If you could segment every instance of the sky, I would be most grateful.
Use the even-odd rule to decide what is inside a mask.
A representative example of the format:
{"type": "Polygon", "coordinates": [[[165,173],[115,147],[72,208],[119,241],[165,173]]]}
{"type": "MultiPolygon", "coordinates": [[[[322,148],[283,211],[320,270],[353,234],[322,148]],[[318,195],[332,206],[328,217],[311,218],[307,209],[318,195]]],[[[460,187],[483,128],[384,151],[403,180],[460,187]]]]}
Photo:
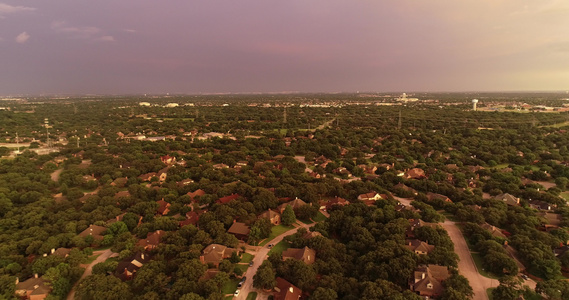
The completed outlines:
{"type": "Polygon", "coordinates": [[[108,0],[88,1],[66,0],[0,0],[0,95],[101,94],[182,94],[270,92],[330,92],[543,91],[569,91],[569,1],[565,0],[317,0],[223,0],[178,0],[160,1],[138,0],[108,0]]]}

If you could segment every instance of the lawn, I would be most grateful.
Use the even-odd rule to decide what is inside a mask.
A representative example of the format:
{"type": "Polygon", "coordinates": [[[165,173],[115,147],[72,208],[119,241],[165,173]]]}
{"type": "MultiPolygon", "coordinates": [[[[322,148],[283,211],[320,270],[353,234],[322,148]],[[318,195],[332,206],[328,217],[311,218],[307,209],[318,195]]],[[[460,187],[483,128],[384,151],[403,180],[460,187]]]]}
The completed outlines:
{"type": "Polygon", "coordinates": [[[560,196],[566,200],[567,201],[569,201],[569,192],[563,192],[559,194],[561,195],[560,196]]]}
{"type": "Polygon", "coordinates": [[[315,223],[311,220],[304,220],[298,219],[297,221],[301,222],[307,225],[308,225],[315,223]]]}
{"type": "Polygon", "coordinates": [[[496,288],[488,288],[486,291],[489,300],[493,300],[492,291],[496,288]]]}
{"type": "Polygon", "coordinates": [[[254,257],[252,254],[247,253],[243,253],[241,259],[240,263],[248,263],[252,261],[254,257]]]}
{"type": "Polygon", "coordinates": [[[246,300],[255,300],[257,297],[257,293],[255,292],[250,292],[247,297],[246,300]]]}
{"type": "Polygon", "coordinates": [[[243,271],[243,273],[244,275],[247,270],[249,266],[247,265],[249,264],[236,264],[235,266],[243,271]]]}
{"type": "Polygon", "coordinates": [[[280,242],[274,246],[273,247],[269,252],[269,256],[272,253],[278,253],[280,254],[285,250],[289,248],[290,248],[290,244],[284,241],[282,241],[280,242]]]}
{"type": "Polygon", "coordinates": [[[293,226],[285,226],[281,224],[282,225],[273,226],[271,230],[271,235],[270,233],[269,237],[259,244],[259,246],[263,246],[265,245],[276,237],[283,233],[287,231],[296,228],[293,226]]]}
{"type": "Polygon", "coordinates": [[[100,257],[100,254],[97,254],[93,255],[87,258],[86,262],[85,263],[86,265],[87,263],[87,265],[92,263],[99,255],[100,257]]]}
{"type": "Polygon", "coordinates": [[[327,218],[323,213],[319,211],[316,217],[312,219],[316,222],[321,222],[326,220],[327,218]]]}
{"type": "Polygon", "coordinates": [[[237,290],[237,286],[240,280],[240,279],[229,280],[225,285],[222,286],[222,293],[225,294],[232,294],[237,290]]]}
{"type": "Polygon", "coordinates": [[[471,252],[472,257],[480,274],[483,276],[494,279],[498,279],[499,277],[492,273],[487,271],[483,268],[482,259],[479,253],[475,252],[471,252]]]}

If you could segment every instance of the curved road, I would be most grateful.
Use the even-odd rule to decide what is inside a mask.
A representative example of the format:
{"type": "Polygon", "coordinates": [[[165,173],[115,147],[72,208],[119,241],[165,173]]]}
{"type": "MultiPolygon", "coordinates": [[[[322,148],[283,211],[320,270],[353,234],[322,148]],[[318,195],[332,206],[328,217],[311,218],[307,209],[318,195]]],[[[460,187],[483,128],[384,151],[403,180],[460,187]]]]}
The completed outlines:
{"type": "Polygon", "coordinates": [[[441,225],[447,232],[454,244],[455,251],[459,257],[458,267],[459,273],[468,279],[474,293],[473,299],[488,299],[486,291],[489,288],[499,286],[499,281],[495,279],[491,279],[480,274],[477,269],[463,235],[454,222],[447,220],[441,225]]]}
{"type": "Polygon", "coordinates": [[[258,247],[257,251],[254,252],[253,266],[249,267],[244,275],[247,279],[240,289],[240,294],[233,299],[246,299],[248,294],[251,292],[257,292],[258,294],[257,299],[266,299],[268,295],[264,294],[264,292],[253,287],[253,277],[256,273],[258,268],[268,256],[268,252],[271,250],[266,246],[270,244],[275,245],[283,240],[287,236],[294,234],[302,227],[307,229],[314,224],[305,224],[299,221],[296,225],[301,224],[297,227],[279,235],[262,247],[258,247]]]}
{"type": "Polygon", "coordinates": [[[93,266],[97,264],[105,261],[109,258],[111,257],[118,256],[118,253],[114,253],[109,249],[106,250],[94,251],[93,254],[100,254],[93,262],[88,265],[80,279],[77,282],[73,287],[69,294],[68,295],[67,300],[72,300],[74,299],[75,291],[76,284],[81,280],[86,277],[92,274],[92,270],[93,266]]]}

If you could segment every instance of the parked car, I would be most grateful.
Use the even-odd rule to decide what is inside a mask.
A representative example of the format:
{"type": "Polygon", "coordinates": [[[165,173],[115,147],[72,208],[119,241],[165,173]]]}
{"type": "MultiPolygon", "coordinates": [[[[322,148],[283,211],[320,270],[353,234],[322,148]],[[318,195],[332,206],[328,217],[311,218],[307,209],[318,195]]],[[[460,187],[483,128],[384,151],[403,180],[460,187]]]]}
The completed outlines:
{"type": "Polygon", "coordinates": [[[270,244],[266,247],[271,248],[275,245],[274,244],[270,244]]]}
{"type": "Polygon", "coordinates": [[[254,264],[252,260],[249,264],[250,267],[253,266],[253,265],[254,264]]]}
{"type": "Polygon", "coordinates": [[[525,280],[529,280],[529,277],[527,275],[523,274],[520,276],[525,280]]]}
{"type": "Polygon", "coordinates": [[[234,294],[234,296],[238,296],[240,292],[240,290],[236,290],[234,294]]]}

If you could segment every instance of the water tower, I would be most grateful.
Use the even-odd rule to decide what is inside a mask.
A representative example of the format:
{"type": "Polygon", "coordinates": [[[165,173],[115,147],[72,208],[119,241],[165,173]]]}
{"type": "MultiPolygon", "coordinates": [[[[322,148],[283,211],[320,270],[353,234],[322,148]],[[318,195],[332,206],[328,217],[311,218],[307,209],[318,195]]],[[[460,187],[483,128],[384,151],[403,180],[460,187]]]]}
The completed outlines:
{"type": "Polygon", "coordinates": [[[473,111],[476,111],[476,107],[478,102],[478,99],[474,99],[472,100],[473,108],[472,107],[473,111]]]}

